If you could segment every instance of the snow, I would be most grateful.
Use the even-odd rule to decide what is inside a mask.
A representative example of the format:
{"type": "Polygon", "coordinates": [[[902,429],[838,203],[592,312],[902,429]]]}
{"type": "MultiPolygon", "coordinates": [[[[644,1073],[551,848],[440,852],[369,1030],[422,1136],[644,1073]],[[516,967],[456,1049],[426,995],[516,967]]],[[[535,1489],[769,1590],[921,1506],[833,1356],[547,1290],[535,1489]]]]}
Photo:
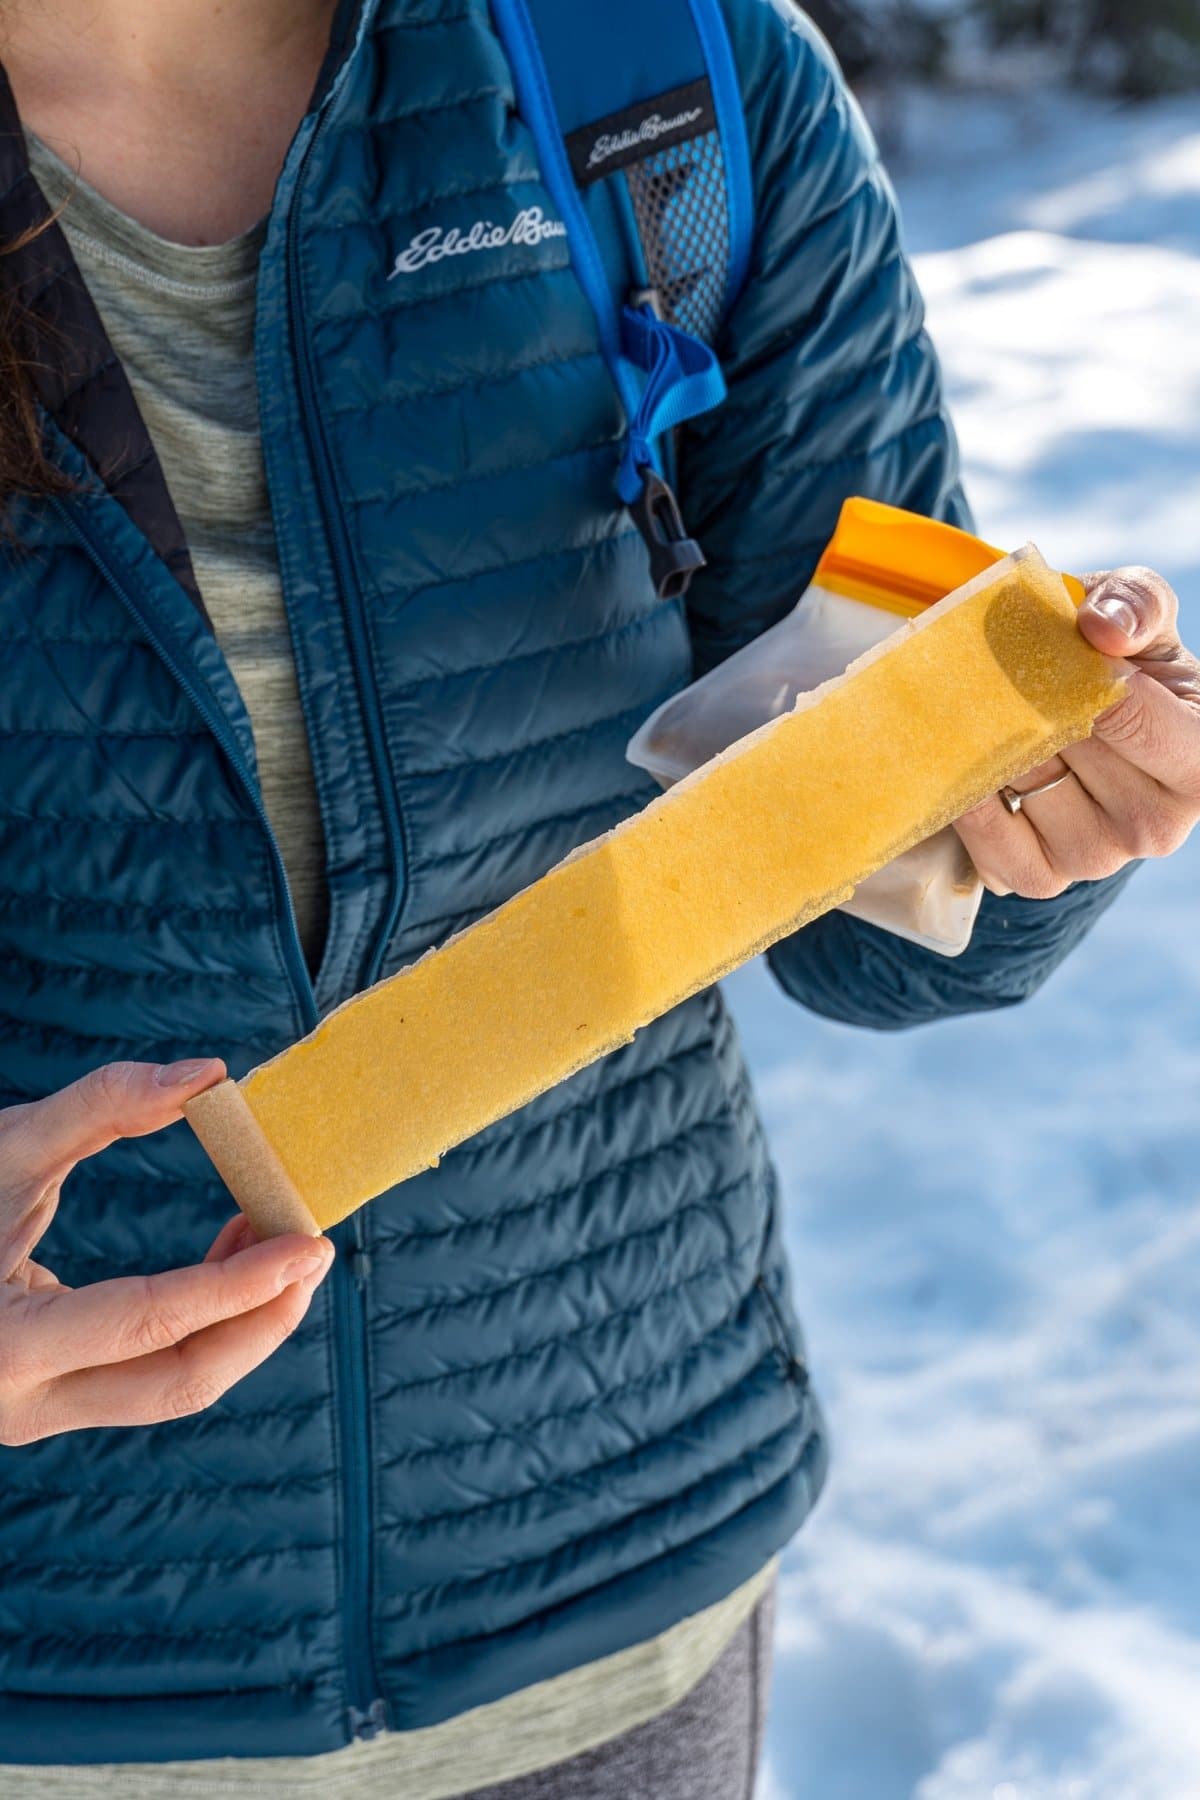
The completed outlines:
{"type": "MultiPolygon", "coordinates": [[[[728,982],[783,1176],[795,1290],[834,1441],[834,1474],[816,1515],[785,1554],[764,1800],[1175,1800],[1200,1795],[1200,939],[1194,927],[1200,843],[1142,870],[1123,899],[1036,1000],[1021,1009],[892,1036],[826,1025],[786,1003],[757,964],[728,982]]],[[[1075,569],[1144,561],[1169,574],[1200,640],[1200,126],[1194,102],[1126,111],[1043,95],[910,101],[905,125],[912,156],[893,168],[948,379],[981,531],[1006,547],[1031,537],[1051,560],[1075,569]]]]}

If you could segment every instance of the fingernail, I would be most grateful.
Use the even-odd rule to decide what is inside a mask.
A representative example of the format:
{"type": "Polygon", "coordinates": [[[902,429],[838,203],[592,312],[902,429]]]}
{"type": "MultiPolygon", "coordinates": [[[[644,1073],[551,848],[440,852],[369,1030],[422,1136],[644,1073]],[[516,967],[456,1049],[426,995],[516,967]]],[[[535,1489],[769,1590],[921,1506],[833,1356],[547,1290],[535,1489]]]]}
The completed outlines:
{"type": "Polygon", "coordinates": [[[1132,638],[1138,633],[1139,621],[1133,608],[1127,601],[1115,596],[1100,598],[1089,603],[1091,611],[1113,625],[1126,636],[1132,638]]]}
{"type": "Polygon", "coordinates": [[[154,1080],[158,1085],[166,1087],[187,1084],[203,1071],[213,1067],[217,1059],[210,1057],[180,1061],[158,1066],[154,1073],[154,1080]]]}
{"type": "Polygon", "coordinates": [[[299,1256],[284,1266],[279,1278],[280,1289],[313,1277],[329,1263],[329,1251],[314,1251],[299,1256]]]}

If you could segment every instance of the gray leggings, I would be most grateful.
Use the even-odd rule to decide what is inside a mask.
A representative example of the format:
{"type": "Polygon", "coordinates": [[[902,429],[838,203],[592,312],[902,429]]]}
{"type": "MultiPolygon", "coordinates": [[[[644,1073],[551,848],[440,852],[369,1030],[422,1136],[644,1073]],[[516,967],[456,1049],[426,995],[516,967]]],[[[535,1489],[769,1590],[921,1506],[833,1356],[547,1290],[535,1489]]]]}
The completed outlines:
{"type": "Polygon", "coordinates": [[[597,1748],[528,1776],[473,1791],[468,1800],[752,1800],[760,1761],[770,1683],[776,1586],[773,1579],[754,1609],[705,1677],[674,1705],[647,1722],[597,1748]]]}

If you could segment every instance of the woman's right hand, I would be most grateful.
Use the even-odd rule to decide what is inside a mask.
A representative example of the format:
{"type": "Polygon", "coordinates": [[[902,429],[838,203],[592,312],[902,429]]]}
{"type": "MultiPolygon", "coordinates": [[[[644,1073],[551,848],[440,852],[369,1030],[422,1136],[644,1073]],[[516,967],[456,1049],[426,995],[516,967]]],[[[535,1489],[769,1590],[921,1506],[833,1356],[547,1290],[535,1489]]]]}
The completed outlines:
{"type": "Polygon", "coordinates": [[[194,1413],[210,1405],[279,1346],[300,1322],[333,1257],[330,1240],[290,1234],[260,1243],[240,1212],[225,1225],[201,1264],[150,1276],[127,1276],[71,1290],[30,1257],[56,1211],[62,1183],[76,1163],[122,1137],[146,1135],[182,1117],[182,1102],[224,1076],[224,1064],[213,1058],[162,1065],[129,1062],[106,1064],[43,1100],[0,1109],[0,1444],[14,1446],[84,1427],[147,1424],[194,1413]]]}

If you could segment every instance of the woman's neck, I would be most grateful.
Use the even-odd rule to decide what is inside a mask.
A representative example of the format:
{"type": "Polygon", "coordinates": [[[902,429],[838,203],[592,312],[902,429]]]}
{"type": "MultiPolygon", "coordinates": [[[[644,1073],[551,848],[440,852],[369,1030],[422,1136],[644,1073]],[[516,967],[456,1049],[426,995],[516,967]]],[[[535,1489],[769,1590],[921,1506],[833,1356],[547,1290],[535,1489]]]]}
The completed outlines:
{"type": "Polygon", "coordinates": [[[23,121],[117,206],[164,236],[183,243],[210,244],[235,236],[267,211],[285,151],[302,116],[327,48],[336,0],[107,0],[5,0],[0,52],[23,121]]]}

